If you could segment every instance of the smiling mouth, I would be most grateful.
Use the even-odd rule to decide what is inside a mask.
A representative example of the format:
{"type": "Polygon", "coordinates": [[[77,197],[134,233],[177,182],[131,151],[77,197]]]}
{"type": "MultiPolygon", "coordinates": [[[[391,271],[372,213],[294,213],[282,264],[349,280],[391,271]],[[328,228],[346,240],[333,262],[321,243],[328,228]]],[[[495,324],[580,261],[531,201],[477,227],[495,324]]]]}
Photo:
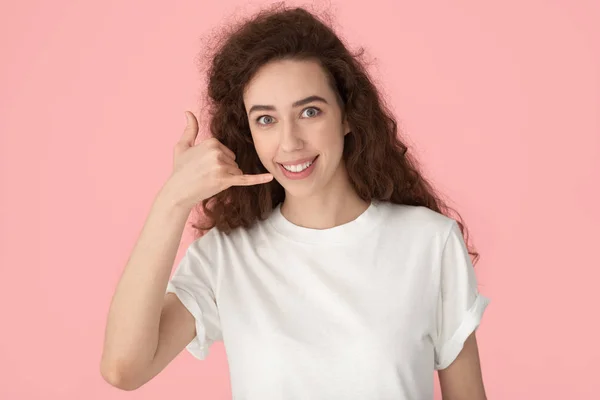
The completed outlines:
{"type": "Polygon", "coordinates": [[[290,172],[295,173],[299,173],[305,170],[311,166],[316,160],[318,158],[318,154],[316,157],[311,160],[302,163],[294,164],[283,164],[279,163],[284,169],[290,172]]]}

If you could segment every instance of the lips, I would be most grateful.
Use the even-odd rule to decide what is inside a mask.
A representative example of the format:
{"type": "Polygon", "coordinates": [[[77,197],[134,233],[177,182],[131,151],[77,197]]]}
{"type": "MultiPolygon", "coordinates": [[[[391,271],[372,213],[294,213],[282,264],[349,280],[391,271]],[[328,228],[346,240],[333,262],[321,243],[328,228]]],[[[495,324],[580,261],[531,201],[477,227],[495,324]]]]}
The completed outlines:
{"type": "Polygon", "coordinates": [[[311,174],[314,169],[318,159],[318,156],[312,158],[308,158],[301,160],[294,161],[293,163],[287,163],[285,164],[277,163],[283,175],[287,178],[293,180],[300,180],[306,178],[311,175],[311,174]],[[292,171],[289,170],[290,166],[292,166],[292,171]]]}
{"type": "Polygon", "coordinates": [[[288,166],[286,167],[297,165],[301,165],[306,163],[307,162],[314,162],[318,156],[317,154],[317,156],[305,158],[289,162],[276,162],[279,164],[283,166],[288,166]]]}

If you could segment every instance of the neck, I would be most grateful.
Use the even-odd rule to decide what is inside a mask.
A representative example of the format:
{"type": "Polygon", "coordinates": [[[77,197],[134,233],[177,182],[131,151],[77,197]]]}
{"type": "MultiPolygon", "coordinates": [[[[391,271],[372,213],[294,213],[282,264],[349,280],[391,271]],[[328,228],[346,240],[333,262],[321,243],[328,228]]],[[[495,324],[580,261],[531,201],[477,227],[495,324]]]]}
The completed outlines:
{"type": "Polygon", "coordinates": [[[319,192],[307,197],[295,197],[286,192],[286,197],[281,207],[281,213],[286,219],[296,225],[308,228],[317,229],[327,229],[347,223],[355,219],[367,209],[370,203],[361,199],[352,186],[348,178],[346,171],[342,168],[338,177],[334,177],[331,182],[319,192]]]}

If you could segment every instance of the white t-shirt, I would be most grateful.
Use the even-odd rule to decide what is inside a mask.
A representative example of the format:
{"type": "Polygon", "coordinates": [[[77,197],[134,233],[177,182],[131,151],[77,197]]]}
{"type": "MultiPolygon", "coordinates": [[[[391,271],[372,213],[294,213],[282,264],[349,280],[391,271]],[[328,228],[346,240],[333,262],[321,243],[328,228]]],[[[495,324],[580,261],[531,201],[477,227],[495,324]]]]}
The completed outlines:
{"type": "Polygon", "coordinates": [[[168,284],[167,292],[174,292],[196,319],[196,336],[186,349],[197,358],[204,360],[213,341],[223,340],[229,366],[233,398],[237,400],[351,399],[433,399],[434,370],[446,368],[458,355],[466,338],[478,327],[489,299],[479,294],[472,264],[456,221],[426,208],[373,201],[368,209],[353,221],[330,229],[318,230],[297,226],[285,219],[277,206],[267,220],[258,222],[248,229],[239,228],[227,236],[214,228],[191,244],[168,284]]]}

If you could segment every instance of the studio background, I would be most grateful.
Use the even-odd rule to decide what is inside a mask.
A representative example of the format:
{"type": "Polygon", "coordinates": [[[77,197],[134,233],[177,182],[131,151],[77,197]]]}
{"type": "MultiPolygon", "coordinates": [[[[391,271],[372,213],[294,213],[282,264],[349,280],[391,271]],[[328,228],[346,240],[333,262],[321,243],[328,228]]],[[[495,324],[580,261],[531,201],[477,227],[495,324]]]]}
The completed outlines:
{"type": "MultiPolygon", "coordinates": [[[[481,258],[476,267],[481,292],[492,299],[477,333],[488,399],[597,399],[597,361],[600,357],[598,306],[600,193],[600,2],[594,1],[351,1],[313,3],[335,16],[335,27],[354,49],[364,45],[371,71],[425,172],[463,216],[481,258]]],[[[156,378],[135,392],[122,392],[102,381],[99,368],[107,310],[115,287],[155,195],[171,171],[172,149],[185,126],[184,110],[199,111],[199,97],[203,82],[195,63],[203,38],[233,15],[243,16],[268,2],[215,1],[26,1],[0,4],[0,269],[0,398],[8,400],[49,399],[230,399],[228,367],[222,342],[212,346],[209,358],[201,363],[185,351],[156,378]]],[[[193,237],[187,228],[176,262],[193,237]]]]}

